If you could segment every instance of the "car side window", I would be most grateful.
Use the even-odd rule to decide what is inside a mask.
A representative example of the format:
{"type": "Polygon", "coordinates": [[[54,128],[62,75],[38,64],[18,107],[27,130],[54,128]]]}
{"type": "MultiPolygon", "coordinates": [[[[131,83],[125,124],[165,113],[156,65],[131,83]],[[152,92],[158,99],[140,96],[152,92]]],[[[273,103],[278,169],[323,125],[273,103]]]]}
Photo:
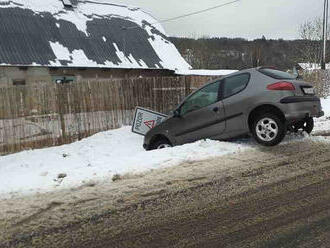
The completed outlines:
{"type": "Polygon", "coordinates": [[[212,104],[218,101],[218,98],[220,81],[216,82],[206,86],[198,91],[186,100],[183,104],[181,108],[181,115],[197,110],[212,104]]]}
{"type": "Polygon", "coordinates": [[[226,98],[228,97],[236,94],[243,90],[247,85],[249,81],[250,77],[251,76],[247,73],[243,74],[242,74],[234,76],[227,78],[224,79],[224,93],[223,97],[226,98]]]}

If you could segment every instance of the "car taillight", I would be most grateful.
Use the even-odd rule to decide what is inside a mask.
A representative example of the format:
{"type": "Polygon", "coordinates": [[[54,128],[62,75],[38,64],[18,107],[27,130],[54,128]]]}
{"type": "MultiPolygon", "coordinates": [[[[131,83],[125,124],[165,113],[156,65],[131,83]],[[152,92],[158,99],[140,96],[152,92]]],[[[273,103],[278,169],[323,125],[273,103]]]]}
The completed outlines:
{"type": "Polygon", "coordinates": [[[274,83],[267,86],[267,89],[270,90],[279,90],[294,91],[295,89],[294,85],[293,84],[289,82],[282,81],[280,82],[274,83]]]}

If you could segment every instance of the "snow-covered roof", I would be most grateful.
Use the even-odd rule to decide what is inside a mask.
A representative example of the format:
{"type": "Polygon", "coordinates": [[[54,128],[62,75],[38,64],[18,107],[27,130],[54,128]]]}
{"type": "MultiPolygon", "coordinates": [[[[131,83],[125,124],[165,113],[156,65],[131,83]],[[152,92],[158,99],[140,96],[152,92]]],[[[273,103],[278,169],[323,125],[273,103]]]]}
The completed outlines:
{"type": "Polygon", "coordinates": [[[224,76],[233,73],[237,72],[237,70],[226,70],[228,69],[220,70],[212,70],[203,69],[199,70],[177,70],[176,73],[178,75],[187,75],[204,76],[224,76]]]}
{"type": "Polygon", "coordinates": [[[65,0],[72,3],[72,7],[65,7],[62,0],[0,0],[0,65],[50,66],[59,67],[88,67],[121,68],[182,69],[186,70],[190,67],[182,57],[174,45],[169,41],[162,26],[149,14],[139,8],[113,4],[103,0],[65,0]]]}

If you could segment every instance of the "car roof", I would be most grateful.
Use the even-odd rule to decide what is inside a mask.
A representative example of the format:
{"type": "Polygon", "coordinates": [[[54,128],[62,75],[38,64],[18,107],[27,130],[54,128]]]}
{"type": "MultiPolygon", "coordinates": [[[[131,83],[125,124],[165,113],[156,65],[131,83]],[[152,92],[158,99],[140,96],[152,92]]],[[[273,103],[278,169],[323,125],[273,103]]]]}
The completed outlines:
{"type": "Polygon", "coordinates": [[[270,66],[261,66],[257,67],[251,68],[241,70],[233,73],[231,73],[227,75],[214,79],[213,80],[208,82],[204,85],[200,87],[196,90],[193,93],[207,86],[208,85],[223,79],[237,75],[239,75],[245,73],[256,73],[256,72],[260,73],[259,70],[262,69],[273,69],[278,70],[277,68],[270,66]]]}
{"type": "Polygon", "coordinates": [[[229,74],[222,78],[226,78],[226,77],[240,74],[245,73],[249,73],[257,71],[261,68],[260,67],[256,67],[254,68],[250,68],[241,70],[231,74],[229,74]]]}
{"type": "Polygon", "coordinates": [[[192,92],[187,96],[183,99],[179,105],[180,107],[184,101],[196,92],[209,85],[223,79],[233,76],[238,75],[244,73],[252,73],[257,71],[262,67],[256,67],[254,68],[244,69],[227,75],[219,78],[214,79],[205,84],[192,92]]]}
{"type": "Polygon", "coordinates": [[[239,75],[243,73],[252,73],[257,71],[261,68],[263,67],[254,67],[256,68],[251,68],[245,69],[232,73],[229,74],[212,80],[212,81],[209,82],[199,88],[200,89],[206,86],[215,82],[232,76],[239,75]]]}

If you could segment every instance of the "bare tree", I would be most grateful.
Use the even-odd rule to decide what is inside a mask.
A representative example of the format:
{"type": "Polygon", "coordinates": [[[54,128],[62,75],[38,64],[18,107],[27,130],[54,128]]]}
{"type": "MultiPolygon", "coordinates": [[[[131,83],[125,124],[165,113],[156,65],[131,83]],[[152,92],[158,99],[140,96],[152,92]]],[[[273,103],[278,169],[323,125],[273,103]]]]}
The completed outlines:
{"type": "MultiPolygon", "coordinates": [[[[322,54],[322,46],[323,30],[322,32],[323,27],[323,23],[321,18],[315,18],[317,19],[307,21],[301,25],[300,24],[299,31],[299,35],[302,40],[303,40],[304,44],[299,50],[299,54],[300,54],[299,58],[300,62],[315,63],[320,63],[322,54]]],[[[328,32],[329,34],[329,29],[328,32]]]]}
{"type": "Polygon", "coordinates": [[[323,36],[322,34],[323,24],[322,20],[320,17],[313,20],[306,21],[306,22],[300,25],[299,30],[299,34],[301,39],[308,40],[314,40],[318,41],[322,40],[323,36]]]}

